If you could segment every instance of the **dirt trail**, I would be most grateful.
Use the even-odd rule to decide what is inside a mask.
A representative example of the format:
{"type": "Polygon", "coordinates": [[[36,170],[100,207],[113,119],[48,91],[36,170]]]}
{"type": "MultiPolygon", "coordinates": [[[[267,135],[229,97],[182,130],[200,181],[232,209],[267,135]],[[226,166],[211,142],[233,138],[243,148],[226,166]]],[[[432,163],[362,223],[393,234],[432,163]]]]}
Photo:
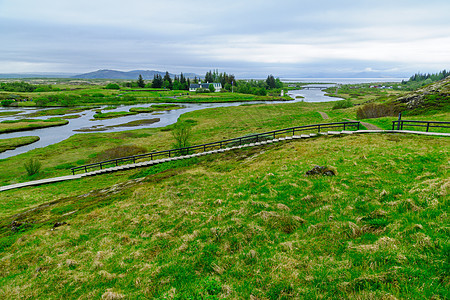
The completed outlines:
{"type": "Polygon", "coordinates": [[[324,120],[329,119],[329,117],[326,113],[322,112],[318,112],[322,117],[324,120]]]}
{"type": "MultiPolygon", "coordinates": [[[[364,126],[369,130],[384,130],[375,125],[365,122],[360,122],[360,124],[364,126]]],[[[350,121],[357,122],[356,120],[348,119],[346,120],[350,121]]]]}

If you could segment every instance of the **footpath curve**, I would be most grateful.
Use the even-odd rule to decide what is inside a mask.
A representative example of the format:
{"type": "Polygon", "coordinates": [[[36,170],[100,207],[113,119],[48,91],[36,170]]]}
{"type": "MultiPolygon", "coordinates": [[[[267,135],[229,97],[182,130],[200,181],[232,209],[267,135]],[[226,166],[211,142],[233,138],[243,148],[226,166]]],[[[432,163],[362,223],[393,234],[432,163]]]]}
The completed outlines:
{"type": "Polygon", "coordinates": [[[329,119],[329,116],[324,112],[319,111],[318,113],[319,113],[324,120],[325,120],[329,119]]]}
{"type": "Polygon", "coordinates": [[[310,138],[322,135],[346,135],[353,134],[376,133],[387,133],[412,134],[434,136],[450,137],[450,133],[422,132],[418,131],[396,130],[358,130],[356,131],[332,131],[317,133],[297,135],[258,142],[227,148],[218,149],[194,154],[175,157],[165,158],[157,160],[153,160],[137,163],[118,166],[81,174],[71,175],[26,182],[3,186],[0,186],[0,192],[3,191],[25,187],[32,186],[36,186],[45,184],[65,181],[83,178],[83,177],[99,175],[114,172],[143,167],[147,167],[165,162],[189,158],[211,154],[224,152],[242,148],[262,146],[263,145],[285,141],[310,138]]]}
{"type": "MultiPolygon", "coordinates": [[[[370,123],[365,122],[361,122],[360,120],[360,124],[367,128],[367,130],[382,130],[381,128],[377,126],[370,123]]],[[[355,120],[347,119],[345,120],[352,121],[357,121],[355,120]]]]}

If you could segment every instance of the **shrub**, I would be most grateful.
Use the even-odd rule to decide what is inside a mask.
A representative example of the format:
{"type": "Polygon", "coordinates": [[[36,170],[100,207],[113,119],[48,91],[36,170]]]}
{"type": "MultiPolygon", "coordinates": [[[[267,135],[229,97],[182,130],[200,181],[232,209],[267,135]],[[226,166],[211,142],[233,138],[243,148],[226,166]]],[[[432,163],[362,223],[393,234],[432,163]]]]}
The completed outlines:
{"type": "Polygon", "coordinates": [[[35,89],[34,92],[49,92],[53,90],[52,86],[50,85],[46,85],[44,86],[40,86],[35,89]]]}
{"type": "Polygon", "coordinates": [[[36,159],[34,159],[30,158],[29,160],[24,163],[24,168],[26,169],[28,176],[31,176],[36,174],[40,171],[41,167],[41,163],[36,159]]]}
{"type": "Polygon", "coordinates": [[[110,84],[106,85],[105,89],[109,89],[118,90],[120,89],[120,86],[118,84],[112,83],[108,83],[110,84]]]}
{"type": "Polygon", "coordinates": [[[196,93],[209,93],[212,92],[208,89],[202,88],[198,88],[196,91],[196,93]]]}
{"type": "Polygon", "coordinates": [[[11,105],[11,104],[15,102],[14,100],[10,99],[6,99],[1,101],[1,106],[7,107],[11,105]]]}
{"type": "Polygon", "coordinates": [[[344,100],[336,101],[333,106],[332,109],[343,109],[351,107],[353,107],[353,105],[350,99],[346,99],[348,100],[344,100]]]}
{"type": "Polygon", "coordinates": [[[190,146],[191,130],[191,125],[184,122],[184,123],[176,123],[171,133],[174,139],[175,140],[173,145],[174,149],[185,148],[190,146]]]}
{"type": "Polygon", "coordinates": [[[101,93],[96,93],[92,94],[92,97],[105,97],[105,95],[101,93]]]}
{"type": "Polygon", "coordinates": [[[394,116],[398,113],[396,108],[393,106],[389,106],[385,104],[380,104],[370,103],[360,107],[359,107],[356,114],[358,119],[379,118],[379,117],[394,116]]]}

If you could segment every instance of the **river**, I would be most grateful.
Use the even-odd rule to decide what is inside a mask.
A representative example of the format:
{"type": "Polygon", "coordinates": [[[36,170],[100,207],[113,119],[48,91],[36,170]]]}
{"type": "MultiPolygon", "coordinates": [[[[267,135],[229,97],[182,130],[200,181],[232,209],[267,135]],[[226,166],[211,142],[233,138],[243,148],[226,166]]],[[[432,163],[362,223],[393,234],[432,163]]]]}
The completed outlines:
{"type": "MultiPolygon", "coordinates": [[[[162,111],[155,113],[145,113],[117,118],[101,120],[94,119],[95,109],[83,111],[82,113],[77,113],[73,114],[82,116],[74,119],[68,119],[69,123],[63,126],[51,127],[28,131],[0,134],[0,139],[28,136],[39,136],[40,140],[34,143],[0,153],[0,159],[3,159],[27,152],[33,149],[44,147],[60,142],[79,132],[77,130],[95,127],[99,128],[127,123],[132,121],[155,118],[160,118],[159,122],[136,127],[126,127],[106,128],[102,132],[115,132],[135,129],[164,127],[171,124],[175,123],[182,114],[193,111],[209,108],[237,106],[244,104],[255,103],[268,103],[272,104],[283,103],[287,101],[271,101],[269,102],[244,102],[222,103],[204,103],[198,104],[188,103],[180,104],[184,108],[167,111],[162,111]]],[[[308,90],[301,90],[289,91],[289,95],[294,99],[288,103],[301,101],[310,102],[316,102],[335,101],[341,99],[325,96],[325,92],[318,89],[312,89],[308,90]],[[305,98],[296,98],[296,96],[302,96],[305,98]]],[[[0,121],[7,120],[14,120],[24,118],[24,115],[48,108],[5,108],[1,107],[0,112],[5,111],[23,111],[23,113],[11,116],[6,116],[0,117],[0,121]]],[[[120,106],[114,110],[107,111],[127,111],[133,107],[148,107],[153,104],[136,104],[138,105],[120,106]]],[[[44,119],[49,117],[40,117],[44,119]]]]}

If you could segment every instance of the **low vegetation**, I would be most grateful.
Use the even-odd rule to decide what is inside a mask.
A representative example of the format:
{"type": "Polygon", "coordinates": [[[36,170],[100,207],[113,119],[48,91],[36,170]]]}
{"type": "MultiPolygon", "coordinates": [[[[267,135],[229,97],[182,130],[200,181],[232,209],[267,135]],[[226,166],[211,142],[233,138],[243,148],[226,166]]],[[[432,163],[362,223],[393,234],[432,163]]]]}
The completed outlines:
{"type": "Polygon", "coordinates": [[[30,119],[8,120],[0,122],[0,133],[24,131],[41,128],[66,125],[68,122],[67,120],[60,118],[51,118],[43,120],[37,119],[30,119]]]}
{"type": "Polygon", "coordinates": [[[136,107],[130,108],[129,112],[144,113],[151,113],[157,111],[167,111],[171,110],[180,109],[184,107],[184,106],[179,105],[175,104],[153,104],[152,106],[148,107],[136,107]]]}
{"type": "Polygon", "coordinates": [[[26,137],[10,138],[4,139],[0,139],[0,153],[4,152],[4,151],[16,149],[18,147],[34,143],[40,139],[38,136],[24,136],[26,137]]]}
{"type": "Polygon", "coordinates": [[[384,117],[389,116],[394,116],[400,112],[395,107],[391,105],[376,103],[369,103],[362,106],[358,107],[356,114],[357,115],[357,119],[368,119],[384,117]]]}
{"type": "Polygon", "coordinates": [[[147,152],[145,148],[141,146],[131,145],[124,145],[120,146],[108,149],[98,154],[94,157],[93,158],[93,162],[97,162],[110,160],[118,158],[123,157],[131,156],[140,154],[145,153],[147,152]]]}
{"type": "Polygon", "coordinates": [[[346,100],[335,101],[333,106],[332,109],[343,109],[353,107],[353,104],[350,99],[346,99],[346,100]]]}
{"type": "Polygon", "coordinates": [[[107,113],[100,112],[96,112],[93,117],[96,119],[105,119],[116,118],[120,117],[134,115],[138,113],[136,112],[128,111],[130,112],[124,111],[114,111],[112,112],[105,112],[107,113]]]}
{"type": "Polygon", "coordinates": [[[40,161],[36,159],[31,158],[23,164],[24,167],[28,175],[28,176],[32,176],[36,174],[40,171],[42,165],[40,161]]]}

